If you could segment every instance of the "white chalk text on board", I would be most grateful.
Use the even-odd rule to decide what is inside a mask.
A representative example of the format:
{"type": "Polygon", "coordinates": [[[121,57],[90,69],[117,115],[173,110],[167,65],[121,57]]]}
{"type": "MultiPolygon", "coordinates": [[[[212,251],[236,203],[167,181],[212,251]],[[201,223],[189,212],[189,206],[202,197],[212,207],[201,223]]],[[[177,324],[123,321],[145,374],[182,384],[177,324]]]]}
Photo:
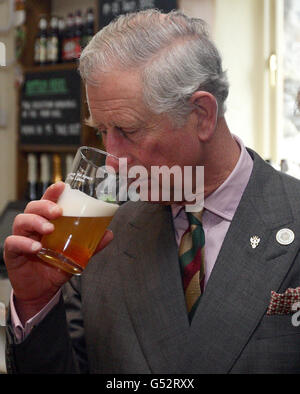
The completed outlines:
{"type": "Polygon", "coordinates": [[[22,90],[20,106],[20,125],[21,143],[26,144],[69,144],[76,145],[80,144],[81,130],[81,83],[79,73],[75,70],[69,70],[67,71],[58,71],[27,73],[22,90]]]}

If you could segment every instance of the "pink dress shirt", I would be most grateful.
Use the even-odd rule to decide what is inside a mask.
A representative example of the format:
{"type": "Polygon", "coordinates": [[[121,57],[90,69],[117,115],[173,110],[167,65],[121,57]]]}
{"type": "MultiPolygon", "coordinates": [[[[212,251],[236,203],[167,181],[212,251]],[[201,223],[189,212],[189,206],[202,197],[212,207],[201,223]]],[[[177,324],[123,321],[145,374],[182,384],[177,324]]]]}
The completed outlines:
{"type": "MultiPolygon", "coordinates": [[[[253,162],[242,141],[237,136],[233,135],[240,147],[241,153],[238,161],[234,169],[230,175],[221,186],[210,195],[205,198],[202,222],[205,234],[205,286],[209,278],[226,234],[238,205],[249,180],[253,166],[253,162]]],[[[60,290],[41,311],[26,322],[24,328],[21,323],[16,312],[14,305],[12,291],[10,304],[11,312],[11,319],[16,339],[18,343],[25,339],[35,325],[36,326],[58,302],[60,295],[60,290]]],[[[171,206],[174,224],[176,240],[179,246],[181,238],[188,227],[188,220],[185,212],[184,207],[175,204],[171,206]]]]}

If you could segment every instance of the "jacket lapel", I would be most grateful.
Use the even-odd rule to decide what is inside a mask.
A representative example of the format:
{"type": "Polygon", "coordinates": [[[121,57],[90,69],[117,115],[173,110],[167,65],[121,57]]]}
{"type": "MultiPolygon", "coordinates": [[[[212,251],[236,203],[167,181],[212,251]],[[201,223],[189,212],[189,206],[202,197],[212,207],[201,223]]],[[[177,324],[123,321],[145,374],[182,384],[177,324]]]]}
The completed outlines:
{"type": "Polygon", "coordinates": [[[270,300],[271,290],[278,291],[285,276],[290,267],[299,248],[297,242],[284,246],[277,243],[276,234],[279,229],[287,226],[297,233],[293,223],[291,209],[280,178],[277,173],[258,156],[252,152],[254,156],[254,168],[248,184],[223,243],[222,247],[192,323],[189,346],[178,367],[178,373],[229,373],[266,311],[270,300]],[[261,240],[257,248],[253,249],[250,243],[250,238],[255,235],[259,236],[261,240]]]}
{"type": "Polygon", "coordinates": [[[190,328],[187,316],[177,252],[177,246],[175,238],[171,213],[168,207],[151,204],[142,204],[142,208],[131,222],[129,226],[130,240],[122,258],[121,268],[123,277],[125,299],[129,313],[143,352],[153,373],[171,373],[175,371],[176,362],[180,356],[178,344],[186,338],[190,328]]]}

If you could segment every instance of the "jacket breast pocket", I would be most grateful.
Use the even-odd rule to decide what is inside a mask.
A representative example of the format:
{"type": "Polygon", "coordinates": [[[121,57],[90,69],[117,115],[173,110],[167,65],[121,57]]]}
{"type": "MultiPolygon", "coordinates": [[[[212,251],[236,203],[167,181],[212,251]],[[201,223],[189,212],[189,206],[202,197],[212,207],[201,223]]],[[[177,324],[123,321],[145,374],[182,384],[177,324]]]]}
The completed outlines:
{"type": "Polygon", "coordinates": [[[292,315],[265,315],[256,329],[243,351],[240,357],[232,371],[234,373],[265,373],[269,374],[296,373],[300,373],[300,326],[294,326],[292,323],[292,315]]]}
{"type": "Polygon", "coordinates": [[[256,340],[261,340],[263,339],[297,335],[300,334],[300,312],[295,312],[295,314],[285,315],[265,315],[258,327],[254,336],[256,340]]]}

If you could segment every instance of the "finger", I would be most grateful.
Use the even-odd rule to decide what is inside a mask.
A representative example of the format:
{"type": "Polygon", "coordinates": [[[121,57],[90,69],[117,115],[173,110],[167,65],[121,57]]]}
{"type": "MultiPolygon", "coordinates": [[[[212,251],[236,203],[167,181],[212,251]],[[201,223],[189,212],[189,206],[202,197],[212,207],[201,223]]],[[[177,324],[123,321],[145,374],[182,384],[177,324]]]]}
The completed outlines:
{"type": "Polygon", "coordinates": [[[26,237],[13,235],[6,238],[4,245],[4,257],[7,264],[11,260],[26,254],[36,254],[42,247],[41,243],[26,237]]]}
{"type": "Polygon", "coordinates": [[[111,230],[106,230],[106,231],[103,237],[97,247],[94,253],[94,255],[99,252],[99,251],[103,249],[113,240],[114,236],[111,230]]]}
{"type": "Polygon", "coordinates": [[[13,234],[28,237],[32,235],[41,234],[39,235],[50,234],[54,229],[54,225],[46,219],[41,216],[33,214],[20,214],[16,216],[13,225],[13,234]]]}
{"type": "Polygon", "coordinates": [[[65,183],[61,181],[58,181],[47,188],[42,198],[42,200],[49,200],[55,202],[56,202],[63,191],[65,187],[65,183]]]}
{"type": "Polygon", "coordinates": [[[55,202],[48,200],[35,200],[37,201],[32,201],[28,203],[25,209],[24,213],[29,214],[33,214],[37,215],[42,216],[50,220],[56,219],[62,215],[62,210],[55,202]]]}

